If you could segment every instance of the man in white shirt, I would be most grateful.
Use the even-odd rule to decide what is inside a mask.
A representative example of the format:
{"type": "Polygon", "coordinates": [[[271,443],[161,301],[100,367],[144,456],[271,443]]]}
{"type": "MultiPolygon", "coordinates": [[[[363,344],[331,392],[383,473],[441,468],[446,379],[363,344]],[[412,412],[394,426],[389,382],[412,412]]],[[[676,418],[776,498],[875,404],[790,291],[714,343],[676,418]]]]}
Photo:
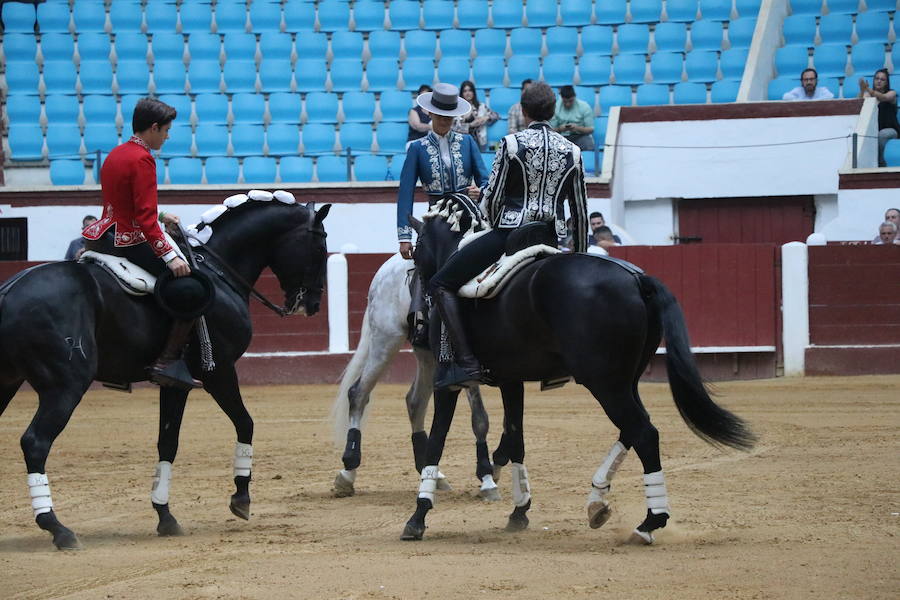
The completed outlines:
{"type": "Polygon", "coordinates": [[[816,69],[808,68],[801,73],[801,85],[784,94],[782,99],[788,101],[797,101],[826,100],[834,98],[833,92],[824,87],[818,87],[817,82],[818,78],[816,69]]]}

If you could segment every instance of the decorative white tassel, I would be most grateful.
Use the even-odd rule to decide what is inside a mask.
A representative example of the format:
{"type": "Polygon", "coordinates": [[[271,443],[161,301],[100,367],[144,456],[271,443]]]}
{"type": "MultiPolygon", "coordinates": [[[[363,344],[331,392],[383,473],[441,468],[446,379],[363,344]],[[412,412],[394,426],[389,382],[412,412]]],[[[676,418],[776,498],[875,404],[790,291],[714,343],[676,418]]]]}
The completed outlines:
{"type": "Polygon", "coordinates": [[[234,460],[234,476],[250,476],[251,472],[253,451],[252,445],[236,442],[234,460]]]}
{"type": "Polygon", "coordinates": [[[53,504],[47,475],[42,473],[28,473],[27,479],[34,517],[52,511],[53,504]]]}
{"type": "Polygon", "coordinates": [[[153,484],[151,494],[151,499],[153,503],[161,505],[168,504],[169,498],[169,488],[172,471],[172,463],[167,461],[160,461],[157,465],[153,480],[153,484]]]}

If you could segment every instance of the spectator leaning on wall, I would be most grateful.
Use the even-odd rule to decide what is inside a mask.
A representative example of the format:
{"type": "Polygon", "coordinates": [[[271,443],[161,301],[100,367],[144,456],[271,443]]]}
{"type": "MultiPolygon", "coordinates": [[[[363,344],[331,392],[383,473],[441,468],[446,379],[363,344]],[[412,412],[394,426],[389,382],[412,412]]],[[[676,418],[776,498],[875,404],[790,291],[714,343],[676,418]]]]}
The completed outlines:
{"type": "MultiPolygon", "coordinates": [[[[890,208],[885,211],[884,218],[884,223],[893,223],[897,228],[897,233],[895,240],[900,241],[900,209],[896,208],[890,208]]],[[[881,226],[879,226],[879,234],[872,241],[873,243],[878,244],[882,243],[880,234],[881,226]]]]}
{"type": "Polygon", "coordinates": [[[879,226],[879,238],[873,243],[877,245],[900,245],[900,239],[897,238],[898,228],[896,224],[887,220],[879,226]]]}

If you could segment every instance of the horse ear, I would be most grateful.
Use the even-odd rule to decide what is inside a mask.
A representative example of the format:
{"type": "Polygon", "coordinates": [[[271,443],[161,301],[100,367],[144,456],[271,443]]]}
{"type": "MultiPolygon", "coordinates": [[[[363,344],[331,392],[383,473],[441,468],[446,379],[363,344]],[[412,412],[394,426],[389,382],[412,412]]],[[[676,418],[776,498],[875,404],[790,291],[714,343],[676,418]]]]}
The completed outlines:
{"type": "Polygon", "coordinates": [[[315,219],[317,223],[321,223],[325,218],[328,214],[332,205],[330,204],[326,204],[317,211],[315,219]]]}
{"type": "Polygon", "coordinates": [[[424,223],[411,215],[408,218],[409,223],[414,230],[415,230],[417,234],[420,234],[424,223]]]}
{"type": "Polygon", "coordinates": [[[315,202],[313,201],[306,203],[306,208],[310,210],[315,211],[315,202]]]}

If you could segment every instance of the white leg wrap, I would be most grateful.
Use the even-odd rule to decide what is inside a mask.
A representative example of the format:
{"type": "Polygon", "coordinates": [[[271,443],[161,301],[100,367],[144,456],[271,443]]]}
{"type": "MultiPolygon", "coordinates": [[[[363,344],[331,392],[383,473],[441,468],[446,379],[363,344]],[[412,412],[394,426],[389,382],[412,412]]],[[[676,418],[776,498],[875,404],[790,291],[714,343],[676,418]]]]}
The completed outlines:
{"type": "Polygon", "coordinates": [[[251,472],[253,451],[252,445],[236,442],[234,460],[234,476],[250,476],[251,472]]]}
{"type": "Polygon", "coordinates": [[[439,473],[438,465],[431,465],[423,468],[421,475],[421,480],[418,497],[430,500],[434,505],[435,501],[435,492],[437,488],[437,481],[439,473]]]}
{"type": "Polygon", "coordinates": [[[493,476],[488,474],[483,476],[482,481],[480,488],[481,491],[487,491],[485,490],[495,489],[498,487],[493,478],[493,476]]]}
{"type": "Polygon", "coordinates": [[[46,474],[38,473],[28,473],[27,479],[33,512],[35,517],[41,514],[46,513],[51,511],[53,506],[48,478],[46,474]]]}
{"type": "Polygon", "coordinates": [[[662,471],[655,472],[643,475],[644,489],[648,507],[653,514],[669,514],[670,511],[668,503],[668,499],[664,476],[662,471]]]}
{"type": "Polygon", "coordinates": [[[355,482],[357,472],[355,469],[350,471],[343,469],[340,471],[340,475],[347,481],[351,483],[355,482]]]}
{"type": "Polygon", "coordinates": [[[609,490],[611,481],[615,474],[627,455],[627,450],[621,442],[617,440],[613,445],[603,462],[595,473],[592,479],[592,483],[593,487],[603,490],[602,494],[609,490]]]}
{"type": "Polygon", "coordinates": [[[527,504],[531,498],[531,491],[526,468],[524,464],[516,463],[511,463],[512,494],[515,506],[521,507],[527,504]]]}
{"type": "Polygon", "coordinates": [[[168,504],[169,498],[169,489],[172,470],[172,463],[167,461],[160,461],[157,466],[153,480],[153,484],[151,494],[151,501],[156,504],[163,505],[168,504]]]}

